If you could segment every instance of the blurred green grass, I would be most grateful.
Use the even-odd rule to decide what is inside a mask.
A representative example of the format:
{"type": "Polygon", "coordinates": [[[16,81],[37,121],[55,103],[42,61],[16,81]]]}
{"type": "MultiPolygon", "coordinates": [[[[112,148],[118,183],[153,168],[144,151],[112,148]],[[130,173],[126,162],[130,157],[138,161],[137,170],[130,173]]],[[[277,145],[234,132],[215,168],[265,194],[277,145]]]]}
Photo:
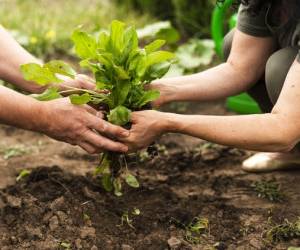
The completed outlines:
{"type": "Polygon", "coordinates": [[[12,30],[14,35],[21,44],[37,56],[44,57],[50,57],[56,52],[63,54],[69,50],[72,46],[70,40],[70,36],[73,30],[79,25],[83,25],[85,30],[89,32],[95,32],[102,28],[107,28],[110,22],[114,19],[121,20],[129,24],[133,24],[138,27],[142,27],[146,24],[155,20],[147,14],[141,15],[134,11],[130,11],[122,5],[116,5],[113,1],[107,0],[0,0],[0,24],[9,30],[12,30]]]}

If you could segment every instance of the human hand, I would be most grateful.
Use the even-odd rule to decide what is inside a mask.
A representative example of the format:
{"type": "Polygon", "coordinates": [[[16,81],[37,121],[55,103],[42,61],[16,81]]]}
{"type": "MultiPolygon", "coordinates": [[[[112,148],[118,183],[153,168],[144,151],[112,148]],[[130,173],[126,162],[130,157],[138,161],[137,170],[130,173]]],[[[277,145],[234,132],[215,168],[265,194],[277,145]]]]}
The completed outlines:
{"type": "Polygon", "coordinates": [[[72,90],[80,89],[95,90],[96,84],[95,86],[95,82],[93,79],[86,75],[81,74],[77,74],[74,79],[64,76],[60,76],[60,77],[64,82],[59,85],[61,91],[72,90]]]}
{"type": "Polygon", "coordinates": [[[68,98],[62,98],[54,100],[40,103],[40,112],[36,115],[39,119],[37,126],[39,131],[57,140],[62,141],[79,146],[91,154],[99,153],[103,150],[106,150],[125,153],[128,149],[127,146],[119,142],[114,141],[108,138],[126,138],[130,132],[118,126],[113,125],[103,120],[103,116],[101,112],[99,112],[87,105],[78,106],[71,104],[68,98]]]}
{"type": "Polygon", "coordinates": [[[174,92],[175,86],[169,85],[165,83],[163,79],[159,79],[159,80],[154,81],[147,86],[147,89],[152,90],[158,90],[160,93],[160,97],[156,100],[152,102],[152,106],[157,108],[172,101],[173,96],[174,92]]]}
{"type": "Polygon", "coordinates": [[[166,124],[167,124],[166,120],[165,113],[160,112],[151,110],[141,111],[132,113],[131,117],[132,127],[130,131],[130,136],[119,140],[123,142],[129,147],[129,151],[133,152],[144,148],[150,145],[154,141],[163,133],[166,131],[166,124]]]}

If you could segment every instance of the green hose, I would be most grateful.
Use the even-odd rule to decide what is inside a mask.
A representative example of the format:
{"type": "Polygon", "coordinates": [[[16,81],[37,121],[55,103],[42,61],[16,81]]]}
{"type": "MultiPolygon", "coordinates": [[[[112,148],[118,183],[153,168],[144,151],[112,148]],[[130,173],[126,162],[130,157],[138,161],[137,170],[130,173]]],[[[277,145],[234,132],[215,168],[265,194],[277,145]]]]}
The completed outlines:
{"type": "MultiPolygon", "coordinates": [[[[224,22],[227,10],[229,9],[232,4],[234,0],[225,0],[222,4],[218,4],[215,8],[213,13],[211,27],[212,37],[215,43],[216,52],[220,58],[223,58],[223,51],[222,49],[224,37],[224,22]]],[[[248,94],[244,93],[243,94],[236,96],[228,98],[226,104],[229,109],[238,113],[242,114],[246,114],[261,113],[259,106],[248,94]]],[[[229,26],[231,30],[236,26],[237,20],[237,14],[234,14],[229,21],[229,26]]]]}
{"type": "Polygon", "coordinates": [[[212,23],[211,27],[212,35],[213,40],[215,41],[216,49],[217,54],[221,57],[223,57],[222,48],[224,37],[224,32],[223,25],[225,17],[226,11],[229,9],[233,2],[233,0],[225,0],[222,4],[218,4],[215,8],[212,17],[212,23]]]}

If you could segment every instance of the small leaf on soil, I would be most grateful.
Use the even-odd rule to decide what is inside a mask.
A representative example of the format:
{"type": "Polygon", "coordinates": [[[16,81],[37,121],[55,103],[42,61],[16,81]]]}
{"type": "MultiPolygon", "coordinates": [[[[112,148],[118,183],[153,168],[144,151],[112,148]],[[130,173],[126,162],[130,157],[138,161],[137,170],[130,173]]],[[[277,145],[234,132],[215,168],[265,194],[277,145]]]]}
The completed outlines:
{"type": "Polygon", "coordinates": [[[133,212],[131,213],[134,215],[140,215],[140,210],[138,208],[134,208],[133,212]]]}
{"type": "Polygon", "coordinates": [[[16,179],[16,181],[19,181],[30,174],[32,172],[30,171],[25,169],[23,170],[19,173],[19,174],[16,179]]]}
{"type": "Polygon", "coordinates": [[[132,174],[127,174],[125,178],[126,183],[130,186],[134,188],[138,188],[140,186],[138,181],[135,176],[131,175],[132,174]]]}

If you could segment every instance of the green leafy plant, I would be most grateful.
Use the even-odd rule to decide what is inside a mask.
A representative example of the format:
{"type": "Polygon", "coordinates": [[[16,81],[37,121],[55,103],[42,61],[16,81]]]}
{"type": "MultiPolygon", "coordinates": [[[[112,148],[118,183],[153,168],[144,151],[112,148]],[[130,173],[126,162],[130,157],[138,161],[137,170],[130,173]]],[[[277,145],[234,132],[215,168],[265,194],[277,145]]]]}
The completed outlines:
{"type": "Polygon", "coordinates": [[[59,245],[60,248],[63,249],[67,250],[71,250],[71,244],[66,242],[60,242],[59,245]]]}
{"type": "Polygon", "coordinates": [[[257,193],[258,197],[267,199],[273,202],[282,202],[284,199],[284,195],[281,191],[280,189],[280,185],[273,180],[267,181],[263,181],[265,180],[261,181],[258,181],[254,183],[251,185],[257,193]]]}
{"type": "Polygon", "coordinates": [[[289,220],[285,219],[283,223],[272,226],[269,230],[265,232],[266,239],[273,243],[276,243],[282,241],[290,240],[296,238],[300,238],[300,217],[294,222],[290,222],[289,220]]]}
{"type": "Polygon", "coordinates": [[[191,223],[185,227],[185,238],[189,243],[194,244],[199,244],[201,241],[201,235],[208,231],[209,227],[209,221],[207,218],[199,217],[195,217],[191,223]]]}
{"type": "Polygon", "coordinates": [[[15,146],[1,147],[0,148],[0,153],[3,154],[3,159],[8,160],[8,159],[24,155],[30,153],[31,151],[30,149],[25,147],[25,145],[13,145],[15,146]]]}
{"type": "Polygon", "coordinates": [[[151,38],[154,38],[166,40],[168,44],[174,44],[179,41],[180,37],[179,33],[178,32],[172,25],[170,21],[162,21],[147,25],[146,26],[142,28],[137,30],[138,36],[140,39],[144,39],[147,40],[151,38]]]}
{"type": "Polygon", "coordinates": [[[172,65],[169,71],[165,77],[174,77],[198,72],[213,63],[213,60],[215,56],[214,42],[208,39],[204,39],[192,38],[185,43],[181,45],[176,49],[175,54],[177,58],[177,63],[172,65]]]}
{"type": "MultiPolygon", "coordinates": [[[[116,226],[120,227],[124,226],[124,224],[128,225],[130,228],[135,229],[134,225],[133,224],[133,219],[129,218],[131,217],[128,211],[126,211],[122,214],[121,219],[121,224],[120,224],[116,226]]],[[[141,212],[140,211],[138,208],[134,208],[131,213],[131,215],[135,216],[139,216],[141,212]]]]}
{"type": "MultiPolygon", "coordinates": [[[[111,23],[110,31],[101,31],[96,37],[85,32],[79,28],[74,31],[71,38],[75,46],[75,52],[81,60],[80,66],[89,70],[93,73],[96,83],[96,87],[95,91],[75,88],[69,88],[64,91],[59,91],[59,85],[63,85],[63,81],[61,76],[74,78],[76,74],[72,67],[62,61],[55,60],[42,65],[32,63],[21,66],[21,70],[26,80],[33,81],[41,85],[45,85],[52,84],[45,92],[40,95],[33,95],[39,100],[45,101],[61,97],[68,94],[71,101],[74,105],[94,104],[101,105],[105,111],[106,119],[111,123],[122,126],[130,126],[130,116],[132,111],[145,109],[149,103],[159,97],[159,92],[155,90],[145,90],[145,86],[153,80],[163,77],[168,71],[174,58],[174,54],[159,49],[165,44],[165,40],[156,40],[142,48],[139,48],[138,35],[136,29],[132,26],[126,28],[125,24],[116,20],[111,23]],[[57,83],[57,86],[53,86],[53,83],[57,83]],[[77,94],[73,93],[77,90],[77,94]]],[[[125,182],[130,186],[136,188],[140,186],[135,176],[130,173],[127,167],[126,156],[110,152],[103,153],[100,163],[96,170],[96,174],[102,176],[102,183],[104,188],[108,191],[113,191],[118,196],[122,195],[122,183],[125,182]]]]}
{"type": "Polygon", "coordinates": [[[191,244],[195,245],[200,243],[201,241],[202,236],[209,232],[209,222],[208,218],[196,216],[198,217],[194,217],[190,223],[186,224],[172,217],[170,221],[170,223],[174,224],[177,227],[184,229],[185,233],[184,235],[184,239],[191,244]]]}

